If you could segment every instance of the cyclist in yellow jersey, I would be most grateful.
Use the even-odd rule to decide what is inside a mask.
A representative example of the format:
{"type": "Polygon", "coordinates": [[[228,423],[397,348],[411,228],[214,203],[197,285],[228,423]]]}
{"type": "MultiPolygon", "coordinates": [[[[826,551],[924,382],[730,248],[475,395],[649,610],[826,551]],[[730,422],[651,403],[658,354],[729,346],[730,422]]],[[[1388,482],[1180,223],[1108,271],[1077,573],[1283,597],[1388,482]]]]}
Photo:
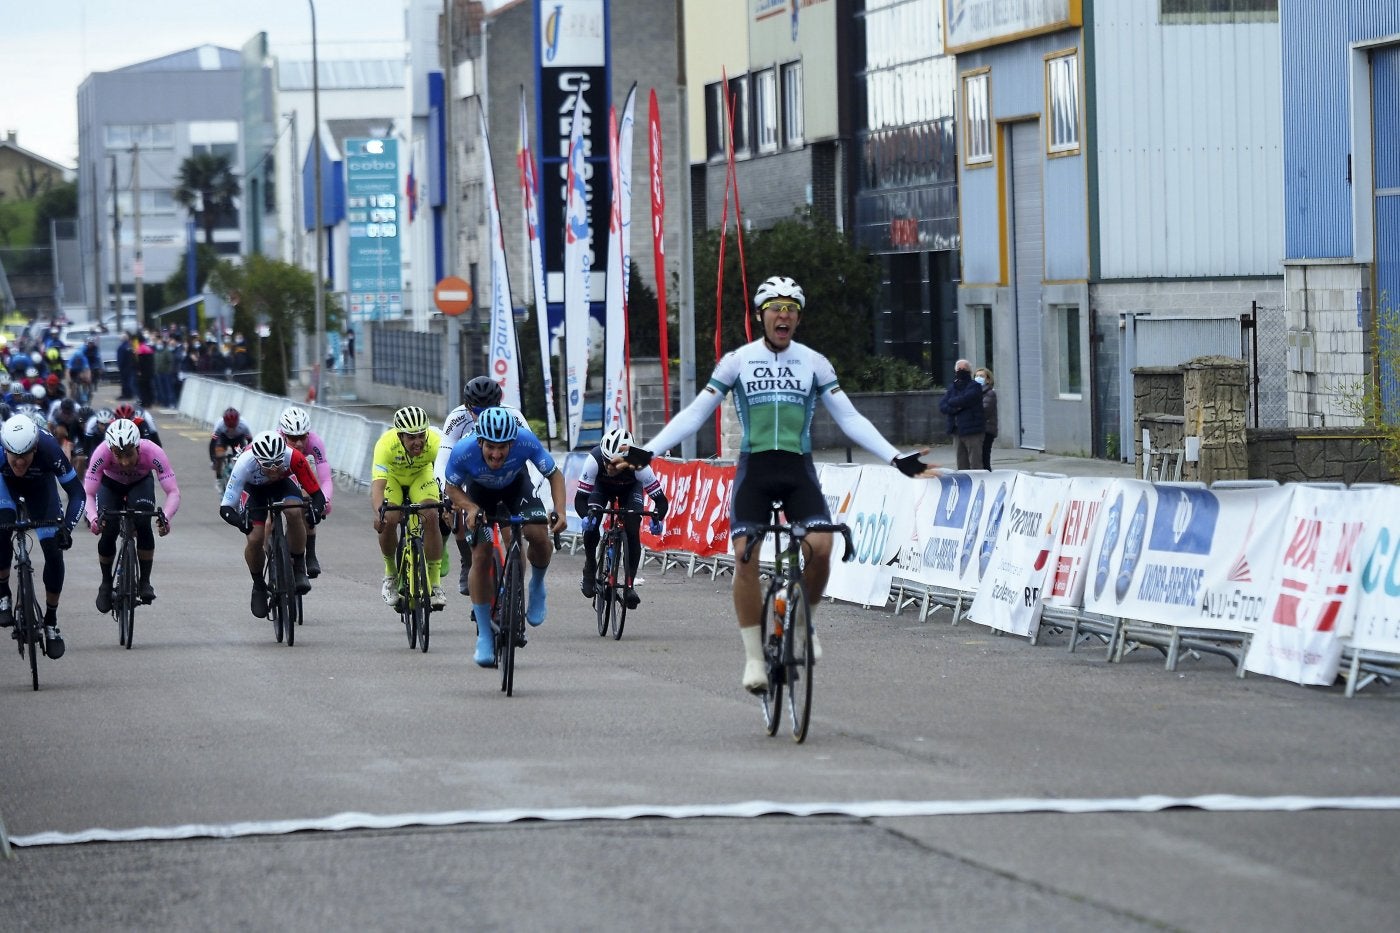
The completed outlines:
{"type": "MultiPolygon", "coordinates": [[[[382,504],[431,503],[442,499],[442,490],[432,470],[443,439],[441,433],[430,425],[427,413],[421,407],[409,406],[397,410],[393,417],[393,427],[379,438],[374,449],[370,489],[373,526],[378,536],[385,569],[382,592],[385,602],[391,606],[395,604],[393,555],[396,545],[395,522],[380,516],[382,504]]],[[[445,608],[446,601],[440,582],[443,536],[439,522],[428,512],[423,523],[424,552],[428,565],[428,578],[431,589],[430,603],[435,611],[445,608]]]]}

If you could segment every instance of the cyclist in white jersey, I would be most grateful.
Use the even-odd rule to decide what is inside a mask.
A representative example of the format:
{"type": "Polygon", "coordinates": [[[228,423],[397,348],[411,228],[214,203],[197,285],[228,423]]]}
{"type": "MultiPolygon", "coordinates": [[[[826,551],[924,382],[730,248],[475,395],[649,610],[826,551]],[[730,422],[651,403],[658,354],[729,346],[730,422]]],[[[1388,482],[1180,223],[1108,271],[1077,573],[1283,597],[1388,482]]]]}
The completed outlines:
{"type": "MultiPolygon", "coordinates": [[[[939,475],[935,467],[919,460],[927,448],[901,456],[868,419],[859,414],[839,386],[832,364],[821,354],[793,339],[806,299],[800,286],[789,277],[774,276],[761,283],[753,300],[764,336],[722,357],[703,392],[645,445],[632,445],[626,460],[638,467],[700,429],[730,391],[744,431],[732,499],[731,532],[735,561],[733,598],[746,656],[742,684],[750,692],[762,692],[768,686],[760,630],[762,603],[758,561],[739,561],[753,528],[768,523],[772,502],[779,501],[789,522],[830,522],[830,517],[812,462],[810,427],[818,398],[848,437],[908,477],[930,478],[939,475]]],[[[812,533],[805,538],[806,558],[802,577],[810,606],[818,606],[828,581],[832,534],[812,533]]],[[[814,660],[822,655],[815,634],[811,649],[814,660]]]]}
{"type": "MultiPolygon", "coordinates": [[[[500,384],[488,376],[478,376],[469,381],[463,388],[463,404],[453,409],[445,419],[442,430],[443,439],[434,466],[434,475],[445,485],[447,462],[457,441],[473,431],[480,413],[487,408],[502,407],[513,415],[518,426],[529,429],[528,419],[518,409],[502,405],[503,391],[500,384]]],[[[459,514],[453,533],[460,558],[459,593],[466,596],[469,592],[468,580],[472,559],[472,549],[466,538],[467,529],[459,514]]]]}

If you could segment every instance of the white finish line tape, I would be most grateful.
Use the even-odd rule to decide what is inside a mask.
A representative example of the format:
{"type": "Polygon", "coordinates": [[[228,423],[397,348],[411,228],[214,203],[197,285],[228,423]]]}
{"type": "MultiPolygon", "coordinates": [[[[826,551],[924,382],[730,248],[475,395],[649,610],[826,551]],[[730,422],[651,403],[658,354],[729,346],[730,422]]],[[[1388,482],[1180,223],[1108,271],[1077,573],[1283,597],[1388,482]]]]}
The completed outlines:
{"type": "Polygon", "coordinates": [[[1154,796],[1090,799],[1014,798],[981,800],[885,801],[834,803],[786,803],[767,801],[682,806],[644,805],[539,809],[472,810],[384,815],[349,812],[323,818],[135,828],[122,830],[97,828],[71,833],[51,831],[11,837],[10,844],[19,847],[69,845],[96,842],[135,842],[279,835],[307,831],[385,830],[410,827],[500,824],[522,821],[553,821],[622,820],[646,818],[751,818],[763,816],[839,816],[862,818],[1049,813],[1080,814],[1150,812],[1176,808],[1222,812],[1296,812],[1310,810],[1400,810],[1400,797],[1339,797],[1206,795],[1193,797],[1154,796]]]}

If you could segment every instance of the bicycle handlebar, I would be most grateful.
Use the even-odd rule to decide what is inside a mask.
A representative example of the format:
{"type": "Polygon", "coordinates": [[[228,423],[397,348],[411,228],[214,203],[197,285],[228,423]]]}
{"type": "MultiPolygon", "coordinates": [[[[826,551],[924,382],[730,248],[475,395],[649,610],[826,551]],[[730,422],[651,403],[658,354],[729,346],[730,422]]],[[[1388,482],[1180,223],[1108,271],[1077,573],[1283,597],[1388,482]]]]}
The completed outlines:
{"type": "Polygon", "coordinates": [[[798,543],[809,533],[840,533],[844,541],[843,563],[855,560],[855,551],[849,525],[823,522],[807,523],[795,522],[787,525],[777,524],[767,524],[754,527],[741,558],[742,563],[749,563],[754,550],[768,534],[785,534],[798,543]]]}
{"type": "MultiPolygon", "coordinates": [[[[480,529],[490,524],[507,525],[513,527],[525,525],[552,525],[557,516],[557,512],[551,512],[546,516],[535,516],[527,517],[510,513],[503,503],[498,503],[496,512],[493,517],[488,518],[485,509],[477,509],[476,529],[480,529]]],[[[556,531],[552,536],[555,550],[562,549],[561,535],[556,531]]]]}

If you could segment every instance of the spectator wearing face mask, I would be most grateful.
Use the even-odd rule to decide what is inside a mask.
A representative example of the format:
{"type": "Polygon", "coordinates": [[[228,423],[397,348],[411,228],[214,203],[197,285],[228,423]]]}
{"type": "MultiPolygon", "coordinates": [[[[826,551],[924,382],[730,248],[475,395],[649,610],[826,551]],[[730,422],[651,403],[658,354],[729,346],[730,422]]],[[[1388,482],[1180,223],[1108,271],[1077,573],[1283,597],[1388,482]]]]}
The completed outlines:
{"type": "Polygon", "coordinates": [[[972,380],[972,365],[965,358],[956,361],[953,381],[948,387],[939,404],[940,411],[948,417],[948,433],[953,436],[956,450],[957,469],[962,470],[983,469],[982,455],[985,418],[982,403],[982,387],[972,380]]]}
{"type": "Polygon", "coordinates": [[[991,451],[998,432],[998,420],[997,397],[994,387],[994,375],[988,367],[977,368],[974,374],[974,382],[982,386],[982,401],[985,423],[982,449],[984,469],[991,471],[991,451]]]}

